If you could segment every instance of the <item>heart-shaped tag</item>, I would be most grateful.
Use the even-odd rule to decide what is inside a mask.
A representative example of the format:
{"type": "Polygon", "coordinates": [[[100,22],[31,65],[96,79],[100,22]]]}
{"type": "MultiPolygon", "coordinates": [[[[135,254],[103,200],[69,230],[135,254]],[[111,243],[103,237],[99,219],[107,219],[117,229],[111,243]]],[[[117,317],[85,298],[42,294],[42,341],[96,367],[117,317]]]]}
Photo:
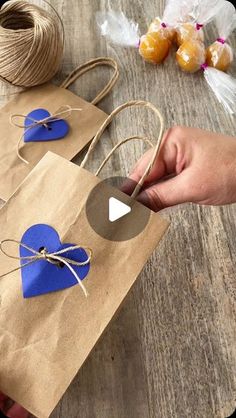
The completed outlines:
{"type": "MultiPolygon", "coordinates": [[[[53,264],[45,260],[38,260],[21,269],[23,294],[24,298],[28,298],[68,288],[78,284],[78,282],[66,265],[53,264]]],[[[50,226],[45,224],[37,224],[30,227],[23,235],[21,243],[39,252],[43,249],[46,249],[48,253],[53,253],[72,246],[70,243],[62,244],[56,230],[50,226]]],[[[79,262],[83,262],[89,259],[86,251],[82,248],[80,248],[63,253],[63,257],[79,262]]],[[[83,266],[70,265],[82,281],[87,275],[90,268],[90,263],[83,266]]],[[[20,257],[29,257],[33,256],[32,252],[21,246],[20,247],[20,257]]],[[[21,259],[21,265],[23,265],[30,260],[25,259],[21,259]]]]}
{"type": "Polygon", "coordinates": [[[69,130],[69,125],[65,120],[61,119],[56,120],[47,122],[47,127],[42,125],[37,125],[29,129],[33,122],[33,120],[40,121],[51,116],[47,110],[43,109],[35,109],[26,116],[24,124],[25,128],[24,138],[24,142],[37,142],[58,140],[64,138],[68,134],[69,130]]]}

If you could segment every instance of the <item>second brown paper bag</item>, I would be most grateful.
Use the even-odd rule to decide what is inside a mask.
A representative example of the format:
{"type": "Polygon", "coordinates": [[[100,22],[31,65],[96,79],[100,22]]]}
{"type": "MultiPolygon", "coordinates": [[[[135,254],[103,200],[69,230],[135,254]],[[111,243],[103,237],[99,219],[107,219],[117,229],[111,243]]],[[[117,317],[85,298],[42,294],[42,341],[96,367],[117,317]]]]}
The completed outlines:
{"type": "Polygon", "coordinates": [[[0,127],[1,131],[0,146],[0,177],[5,180],[0,183],[0,199],[7,200],[42,157],[49,151],[54,152],[69,160],[71,160],[90,142],[108,115],[95,106],[101,99],[107,95],[115,83],[118,77],[118,68],[116,62],[110,58],[97,58],[91,60],[79,67],[70,74],[60,87],[51,84],[35,87],[18,94],[16,98],[12,100],[0,109],[0,127]],[[29,162],[29,165],[17,157],[17,144],[22,135],[22,129],[9,123],[12,115],[26,115],[34,109],[42,108],[47,110],[53,115],[61,108],[68,106],[75,109],[81,109],[81,111],[73,111],[67,120],[69,125],[69,132],[64,139],[50,141],[25,143],[22,141],[20,150],[23,158],[29,162]],[[105,66],[113,67],[114,73],[111,79],[105,87],[91,103],[90,103],[66,89],[76,80],[86,72],[98,66],[105,66]]]}
{"type": "MultiPolygon", "coordinates": [[[[145,211],[149,213],[149,220],[143,231],[129,240],[116,242],[116,228],[126,230],[130,228],[130,216],[125,217],[113,228],[114,238],[104,239],[91,228],[86,215],[86,202],[90,193],[101,181],[91,173],[59,156],[49,152],[36,166],[5,205],[0,212],[0,240],[11,239],[19,240],[26,229],[35,224],[42,223],[49,225],[56,229],[62,242],[68,242],[91,248],[93,253],[89,275],[83,282],[88,292],[87,299],[78,285],[65,290],[27,299],[23,299],[21,287],[21,270],[16,271],[0,279],[0,390],[39,418],[47,418],[53,410],[125,298],[148,259],[158,244],[168,226],[168,222],[117,189],[104,184],[103,193],[132,203],[133,222],[140,222],[145,211]]],[[[19,262],[0,253],[0,276],[18,266],[19,262]]],[[[107,119],[90,148],[90,152],[111,119],[107,119]]],[[[11,246],[10,253],[17,255],[18,251],[17,246],[11,246]]],[[[147,102],[138,102],[130,105],[142,105],[150,107],[147,102]]]]}

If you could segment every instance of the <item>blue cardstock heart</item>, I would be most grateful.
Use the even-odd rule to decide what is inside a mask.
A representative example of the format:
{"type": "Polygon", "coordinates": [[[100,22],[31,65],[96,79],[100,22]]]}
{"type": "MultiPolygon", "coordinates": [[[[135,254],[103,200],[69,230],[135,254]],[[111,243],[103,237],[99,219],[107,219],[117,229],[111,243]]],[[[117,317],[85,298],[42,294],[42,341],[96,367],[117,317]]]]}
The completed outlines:
{"type": "Polygon", "coordinates": [[[68,123],[64,120],[60,119],[47,123],[48,127],[42,125],[38,125],[29,129],[29,126],[33,123],[32,119],[38,121],[42,120],[51,116],[47,110],[43,109],[35,109],[28,114],[25,119],[24,126],[25,126],[24,141],[25,143],[30,142],[34,142],[51,141],[61,139],[67,135],[69,131],[69,127],[68,123]]]}
{"type": "MultiPolygon", "coordinates": [[[[33,263],[21,269],[23,294],[24,298],[28,298],[57,291],[71,287],[79,283],[78,282],[67,266],[60,267],[56,264],[52,264],[45,260],[38,260],[33,263]]],[[[20,242],[37,251],[45,247],[50,254],[73,245],[68,243],[64,244],[61,243],[60,238],[56,230],[50,226],[45,224],[37,224],[30,227],[23,235],[23,236],[20,242]]],[[[72,260],[82,262],[87,260],[88,256],[86,252],[83,248],[80,248],[63,253],[63,256],[72,260]]],[[[90,263],[83,266],[71,265],[78,276],[82,281],[87,275],[90,268],[90,263]]],[[[28,250],[20,245],[20,257],[28,257],[33,255],[31,251],[28,250]]],[[[21,260],[21,266],[29,260],[21,260]]]]}

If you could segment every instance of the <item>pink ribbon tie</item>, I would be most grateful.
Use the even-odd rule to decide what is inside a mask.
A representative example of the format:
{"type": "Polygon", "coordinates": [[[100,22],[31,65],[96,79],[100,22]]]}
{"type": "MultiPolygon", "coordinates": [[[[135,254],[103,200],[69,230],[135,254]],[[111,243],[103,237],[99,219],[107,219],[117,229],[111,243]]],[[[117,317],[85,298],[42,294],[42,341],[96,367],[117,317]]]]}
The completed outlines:
{"type": "Polygon", "coordinates": [[[201,29],[203,26],[203,24],[196,23],[196,29],[197,31],[201,29]]]}
{"type": "Polygon", "coordinates": [[[220,37],[218,39],[217,37],[217,42],[221,43],[222,44],[226,43],[225,42],[225,39],[220,37]]]}
{"type": "Polygon", "coordinates": [[[208,64],[207,63],[203,63],[200,68],[204,71],[204,69],[205,71],[208,66],[208,64]]]}

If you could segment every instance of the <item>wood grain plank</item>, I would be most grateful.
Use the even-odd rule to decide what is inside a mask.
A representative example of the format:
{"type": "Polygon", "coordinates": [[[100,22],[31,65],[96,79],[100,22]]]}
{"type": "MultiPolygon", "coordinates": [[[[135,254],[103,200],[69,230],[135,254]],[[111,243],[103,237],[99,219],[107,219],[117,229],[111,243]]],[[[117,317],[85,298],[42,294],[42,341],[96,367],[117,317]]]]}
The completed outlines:
{"type": "MultiPolygon", "coordinates": [[[[236,228],[236,205],[218,208],[197,206],[190,204],[163,211],[163,215],[172,221],[168,235],[146,265],[135,286],[119,313],[78,374],[76,378],[53,413],[51,418],[224,418],[232,413],[236,405],[236,248],[235,244],[236,228]]],[[[202,73],[187,76],[177,68],[174,59],[174,50],[163,66],[157,67],[146,64],[135,51],[109,45],[98,34],[95,23],[95,12],[101,9],[106,10],[111,7],[122,11],[139,23],[143,32],[153,17],[162,13],[165,1],[118,0],[114,3],[108,0],[50,0],[63,18],[66,34],[66,47],[62,70],[56,80],[62,79],[77,65],[92,57],[106,55],[114,57],[119,63],[121,70],[120,80],[112,92],[100,105],[107,113],[120,104],[131,99],[146,99],[158,106],[164,114],[167,128],[176,124],[198,127],[236,136],[235,120],[225,113],[207,86],[202,73]]],[[[154,139],[158,130],[158,123],[151,113],[142,108],[124,112],[108,129],[97,149],[96,156],[87,166],[92,172],[117,140],[133,134],[149,134],[154,139]]],[[[126,174],[145,149],[141,143],[125,145],[104,169],[102,176],[126,174]]],[[[90,100],[107,79],[108,72],[98,70],[74,84],[73,91],[90,100]]],[[[212,26],[207,32],[207,42],[213,40],[217,34],[212,26]]],[[[236,46],[235,35],[231,42],[236,46]]],[[[9,98],[1,97],[1,103],[9,98]]],[[[231,71],[236,74],[235,64],[231,71]]]]}

